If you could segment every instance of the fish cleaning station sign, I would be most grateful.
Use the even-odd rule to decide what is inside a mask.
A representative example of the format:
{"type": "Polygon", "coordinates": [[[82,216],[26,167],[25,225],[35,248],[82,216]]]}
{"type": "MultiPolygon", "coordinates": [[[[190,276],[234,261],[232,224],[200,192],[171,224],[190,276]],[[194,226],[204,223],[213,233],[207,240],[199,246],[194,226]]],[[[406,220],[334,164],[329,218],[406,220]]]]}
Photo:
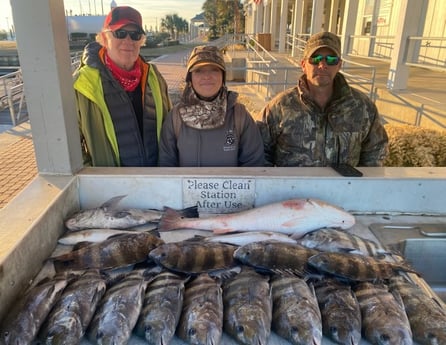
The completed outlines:
{"type": "Polygon", "coordinates": [[[183,181],[183,200],[185,206],[192,206],[197,205],[200,212],[209,213],[233,213],[252,208],[255,201],[255,179],[229,178],[219,179],[211,178],[185,178],[183,181]]]}

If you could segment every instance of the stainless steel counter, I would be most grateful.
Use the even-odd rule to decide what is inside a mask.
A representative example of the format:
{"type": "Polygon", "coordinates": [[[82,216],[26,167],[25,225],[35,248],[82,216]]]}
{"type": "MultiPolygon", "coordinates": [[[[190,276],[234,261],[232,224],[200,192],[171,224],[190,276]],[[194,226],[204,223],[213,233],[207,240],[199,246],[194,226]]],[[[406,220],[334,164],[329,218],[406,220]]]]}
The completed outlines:
{"type": "MultiPolygon", "coordinates": [[[[446,193],[446,168],[360,168],[364,175],[360,178],[343,178],[329,168],[199,168],[89,168],[74,176],[56,176],[40,175],[0,213],[0,320],[19,294],[40,269],[43,261],[55,250],[57,239],[64,231],[63,220],[78,209],[98,206],[115,195],[127,195],[122,202],[121,207],[161,208],[167,206],[178,208],[189,206],[195,199],[199,201],[210,196],[225,195],[242,208],[262,205],[273,202],[294,198],[318,198],[341,207],[357,216],[357,223],[352,230],[360,236],[375,238],[368,228],[371,223],[388,222],[446,222],[446,203],[441,199],[446,193]],[[209,186],[209,182],[230,194],[202,193],[204,186],[209,186]]],[[[283,344],[273,337],[270,344],[283,344]]],[[[214,212],[222,210],[205,209],[204,211],[214,212]]],[[[181,236],[172,233],[165,236],[181,236]]],[[[326,340],[323,344],[332,344],[326,340]]]]}

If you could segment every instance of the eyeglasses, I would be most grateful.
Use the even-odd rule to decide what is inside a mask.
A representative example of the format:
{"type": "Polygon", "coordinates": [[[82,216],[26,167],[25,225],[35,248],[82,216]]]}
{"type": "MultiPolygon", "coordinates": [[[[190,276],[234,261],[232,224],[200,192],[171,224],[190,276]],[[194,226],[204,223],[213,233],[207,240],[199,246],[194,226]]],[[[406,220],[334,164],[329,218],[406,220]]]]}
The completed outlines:
{"type": "Polygon", "coordinates": [[[139,41],[141,38],[143,34],[141,31],[129,31],[122,29],[118,29],[120,30],[112,31],[110,30],[115,38],[120,39],[124,39],[129,35],[132,41],[139,41]]]}
{"type": "Polygon", "coordinates": [[[337,56],[325,55],[327,56],[319,55],[314,55],[316,56],[311,56],[308,60],[310,64],[315,65],[317,65],[324,60],[326,61],[327,65],[333,66],[338,64],[340,60],[341,59],[337,56]]]}

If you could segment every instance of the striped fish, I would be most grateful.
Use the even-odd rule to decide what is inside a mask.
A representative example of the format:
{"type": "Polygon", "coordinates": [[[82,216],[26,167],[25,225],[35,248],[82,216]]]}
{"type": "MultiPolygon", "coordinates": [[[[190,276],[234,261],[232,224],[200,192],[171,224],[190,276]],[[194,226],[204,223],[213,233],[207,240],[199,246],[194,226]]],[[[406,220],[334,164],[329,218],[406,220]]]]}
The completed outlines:
{"type": "Polygon", "coordinates": [[[165,242],[156,236],[146,232],[138,232],[131,234],[123,234],[112,237],[104,241],[96,243],[91,243],[71,252],[51,258],[57,271],[62,271],[66,270],[95,268],[100,269],[108,269],[126,266],[145,261],[149,252],[165,242]]]}
{"type": "Polygon", "coordinates": [[[202,273],[186,285],[182,311],[179,323],[177,329],[177,336],[189,344],[196,345],[215,345],[220,344],[222,338],[223,328],[223,308],[222,291],[220,283],[216,279],[212,278],[206,273],[202,273]]]}
{"type": "Polygon", "coordinates": [[[183,241],[179,242],[172,242],[161,245],[150,251],[149,258],[158,264],[170,270],[177,272],[192,274],[196,274],[229,268],[235,266],[233,254],[237,247],[232,245],[217,242],[215,243],[210,242],[205,244],[201,241],[183,241]]]}
{"type": "Polygon", "coordinates": [[[361,338],[361,311],[356,297],[349,284],[345,284],[334,279],[325,277],[314,282],[314,286],[322,318],[322,326],[323,334],[339,344],[348,345],[359,345],[361,338]]]}
{"type": "Polygon", "coordinates": [[[304,276],[308,258],[318,253],[316,250],[310,249],[298,244],[274,242],[265,241],[263,242],[255,242],[239,247],[234,253],[234,258],[246,265],[265,270],[279,273],[282,272],[289,272],[299,276],[304,276]]]}
{"type": "Polygon", "coordinates": [[[393,276],[399,271],[416,272],[410,267],[402,263],[394,263],[387,261],[382,261],[372,257],[365,256],[358,254],[352,254],[332,252],[323,252],[309,257],[308,260],[308,264],[321,272],[330,274],[342,278],[353,281],[377,281],[391,278],[393,276]]]}
{"type": "Polygon", "coordinates": [[[173,337],[180,318],[183,303],[185,279],[174,273],[165,270],[153,278],[146,290],[143,307],[136,326],[136,333],[141,337],[145,339],[149,345],[169,344],[173,337]]]}
{"type": "Polygon", "coordinates": [[[320,345],[322,341],[322,324],[321,315],[315,293],[313,288],[306,283],[303,279],[293,276],[274,275],[271,281],[271,286],[273,302],[272,329],[280,336],[284,338],[294,345],[320,345]]]}
{"type": "Polygon", "coordinates": [[[346,231],[329,228],[317,230],[306,234],[296,242],[306,247],[315,249],[319,251],[353,253],[368,256],[377,256],[385,254],[389,254],[389,252],[376,242],[359,236],[346,231]]]}
{"type": "Polygon", "coordinates": [[[391,279],[390,284],[390,290],[397,293],[401,296],[409,321],[413,335],[414,340],[423,345],[433,345],[446,344],[446,309],[438,301],[427,294],[423,289],[411,282],[400,276],[398,276],[391,279]]]}
{"type": "Polygon", "coordinates": [[[380,345],[388,345],[392,344],[405,345],[412,345],[413,343],[411,328],[401,298],[396,299],[394,294],[390,293],[387,286],[383,284],[375,284],[368,282],[362,282],[353,288],[360,306],[362,318],[362,333],[367,340],[373,344],[380,345]]]}
{"type": "Polygon", "coordinates": [[[224,328],[225,332],[235,339],[241,344],[246,344],[267,345],[271,332],[272,312],[272,303],[271,290],[269,282],[269,277],[255,272],[254,270],[246,266],[244,266],[239,274],[228,280],[223,283],[224,321],[224,328]]]}
{"type": "Polygon", "coordinates": [[[146,271],[141,269],[133,271],[117,282],[112,285],[106,292],[99,304],[87,330],[87,336],[89,340],[95,344],[107,345],[122,344],[127,344],[138,319],[143,304],[145,292],[149,280],[146,276],[146,271]]]}
{"type": "Polygon", "coordinates": [[[36,336],[41,326],[45,320],[51,309],[60,297],[68,282],[66,278],[57,276],[53,279],[43,281],[26,292],[12,308],[9,312],[5,320],[3,320],[1,327],[1,336],[0,343],[7,345],[29,345],[36,336]]]}
{"type": "Polygon", "coordinates": [[[106,288],[106,282],[100,274],[98,270],[86,270],[80,277],[69,283],[46,319],[44,324],[40,332],[39,338],[43,340],[45,344],[78,344],[83,336],[96,309],[98,303],[104,295],[106,288]]]}

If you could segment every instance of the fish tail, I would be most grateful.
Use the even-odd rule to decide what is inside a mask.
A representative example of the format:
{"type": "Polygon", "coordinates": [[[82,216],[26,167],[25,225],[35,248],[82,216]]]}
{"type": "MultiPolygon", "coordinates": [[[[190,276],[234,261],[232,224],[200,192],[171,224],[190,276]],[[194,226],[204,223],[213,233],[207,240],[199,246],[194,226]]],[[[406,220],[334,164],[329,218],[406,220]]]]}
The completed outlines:
{"type": "Polygon", "coordinates": [[[183,217],[181,213],[173,209],[168,207],[164,207],[164,212],[158,226],[158,229],[160,232],[165,231],[169,231],[174,230],[179,228],[178,223],[181,222],[181,221],[183,217]]]}
{"type": "Polygon", "coordinates": [[[197,218],[199,217],[198,206],[195,205],[195,206],[188,207],[183,209],[177,212],[183,217],[190,218],[197,218]]]}

